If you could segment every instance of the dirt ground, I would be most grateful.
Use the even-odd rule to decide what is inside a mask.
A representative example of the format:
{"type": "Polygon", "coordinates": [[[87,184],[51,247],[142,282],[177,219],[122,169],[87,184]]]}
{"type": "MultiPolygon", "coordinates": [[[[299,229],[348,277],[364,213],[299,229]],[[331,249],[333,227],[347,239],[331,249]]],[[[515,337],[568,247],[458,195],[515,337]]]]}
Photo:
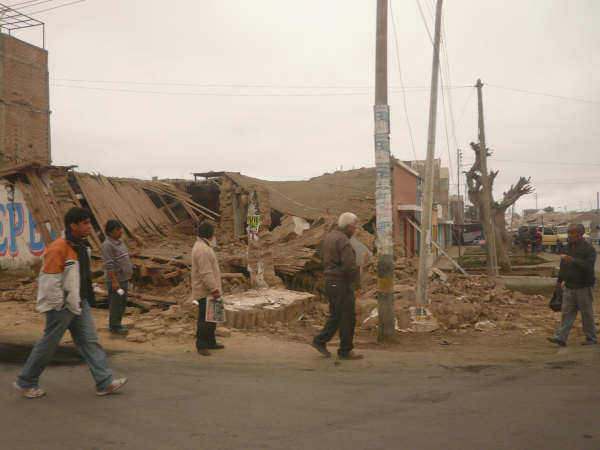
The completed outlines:
{"type": "MultiPolygon", "coordinates": [[[[430,308],[439,325],[435,332],[410,333],[410,307],[414,293],[414,267],[407,261],[397,263],[396,308],[399,326],[394,341],[383,345],[376,343],[376,318],[370,316],[376,303],[372,286],[366,286],[357,302],[356,350],[366,356],[361,362],[322,358],[308,343],[326,318],[327,304],[317,299],[306,313],[288,323],[276,323],[246,331],[219,327],[216,334],[226,348],[207,357],[198,356],[194,347],[194,320],[189,314],[174,314],[174,308],[151,310],[143,314],[130,307],[125,320],[135,328],[146,325],[143,343],[109,335],[107,309],[93,310],[99,337],[116,376],[128,376],[131,382],[119,393],[105,400],[95,398],[91,377],[67,334],[40,384],[49,391],[46,398],[28,402],[9,387],[37,339],[43,334],[44,317],[34,310],[35,283],[25,274],[3,275],[0,287],[0,386],[0,404],[0,434],[4,448],[63,450],[148,449],[351,449],[417,448],[422,449],[600,449],[600,430],[596,416],[598,402],[597,375],[600,365],[600,346],[584,347],[578,344],[584,339],[579,317],[565,349],[545,341],[555,331],[561,316],[548,310],[548,297],[507,291],[484,276],[463,277],[451,274],[446,281],[434,275],[430,284],[430,308]]],[[[329,345],[335,352],[337,337],[329,345]]],[[[172,258],[174,248],[164,253],[172,258]]]]}

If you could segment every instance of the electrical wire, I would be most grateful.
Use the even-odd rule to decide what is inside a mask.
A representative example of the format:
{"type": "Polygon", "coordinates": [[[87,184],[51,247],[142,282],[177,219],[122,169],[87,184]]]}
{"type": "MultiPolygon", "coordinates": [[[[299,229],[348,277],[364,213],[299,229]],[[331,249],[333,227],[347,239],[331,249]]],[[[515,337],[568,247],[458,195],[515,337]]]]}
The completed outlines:
{"type": "MultiPolygon", "coordinates": [[[[108,84],[118,84],[169,86],[192,87],[215,88],[253,88],[292,89],[330,89],[334,90],[343,89],[374,89],[374,86],[362,85],[340,85],[336,86],[332,85],[279,85],[263,83],[251,84],[247,83],[243,84],[223,84],[205,83],[146,81],[142,81],[134,80],[130,81],[124,80],[97,80],[64,78],[57,78],[51,77],[50,81],[59,81],[81,83],[108,84]]],[[[404,86],[400,88],[395,86],[390,86],[390,90],[399,89],[404,89],[408,91],[426,91],[431,88],[428,86],[404,86]]],[[[471,88],[471,85],[459,85],[455,86],[445,86],[449,89],[454,89],[471,88]]]]}
{"type": "Polygon", "coordinates": [[[54,1],[56,0],[30,0],[32,1],[28,1],[10,5],[7,5],[11,8],[12,8],[16,6],[22,6],[18,9],[20,10],[24,10],[23,9],[36,6],[42,4],[49,3],[54,1]]]}
{"type": "Polygon", "coordinates": [[[473,96],[475,92],[475,89],[472,89],[464,104],[462,108],[458,119],[457,126],[459,126],[462,121],[463,118],[466,111],[466,108],[469,102],[473,96]]]}
{"type": "MultiPolygon", "coordinates": [[[[30,1],[25,1],[23,2],[6,5],[7,7],[12,8],[14,7],[38,2],[40,0],[28,0],[30,1]]],[[[44,2],[53,1],[55,0],[44,0],[44,2]]]]}
{"type": "Polygon", "coordinates": [[[427,23],[421,4],[419,0],[416,0],[417,6],[420,14],[427,33],[432,44],[433,46],[433,38],[427,23]]]}
{"type": "MultiPolygon", "coordinates": [[[[286,93],[279,92],[249,93],[239,92],[241,93],[219,92],[181,92],[150,90],[142,90],[118,88],[107,88],[87,86],[82,86],[63,84],[57,84],[51,83],[50,86],[55,87],[85,90],[108,92],[118,92],[142,94],[182,96],[202,96],[225,97],[325,97],[348,96],[362,96],[371,95],[369,91],[361,92],[326,92],[300,93],[292,92],[286,93]]],[[[403,91],[399,89],[390,90],[390,93],[411,92],[426,92],[428,88],[411,90],[407,89],[403,91]]]]}
{"type": "Polygon", "coordinates": [[[547,93],[532,91],[519,88],[514,88],[502,86],[486,83],[487,86],[493,87],[499,89],[524,93],[528,94],[544,96],[571,101],[573,101],[591,104],[600,105],[600,101],[592,100],[570,97],[559,95],[547,93]]]}
{"type": "Polygon", "coordinates": [[[409,117],[408,109],[404,87],[404,83],[402,73],[400,61],[398,40],[396,24],[394,15],[393,10],[393,1],[389,0],[390,12],[391,13],[392,25],[395,43],[396,55],[399,78],[400,83],[403,91],[403,97],[402,95],[404,112],[410,139],[411,146],[414,159],[417,160],[417,156],[412,129],[409,117]]]}
{"type": "Polygon", "coordinates": [[[85,0],[77,0],[69,3],[64,4],[49,8],[32,12],[27,13],[28,15],[32,15],[41,13],[61,8],[69,6],[87,1],[85,0]]]}

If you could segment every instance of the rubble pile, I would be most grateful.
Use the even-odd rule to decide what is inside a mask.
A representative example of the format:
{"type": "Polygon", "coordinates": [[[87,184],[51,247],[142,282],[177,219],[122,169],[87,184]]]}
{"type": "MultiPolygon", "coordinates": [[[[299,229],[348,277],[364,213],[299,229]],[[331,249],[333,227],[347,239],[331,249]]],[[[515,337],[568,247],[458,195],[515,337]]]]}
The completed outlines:
{"type": "MultiPolygon", "coordinates": [[[[468,276],[452,274],[441,277],[436,273],[431,273],[428,294],[430,304],[426,307],[437,324],[437,328],[443,331],[460,331],[469,330],[488,331],[496,329],[520,329],[527,333],[542,329],[552,331],[556,327],[557,313],[553,313],[547,306],[548,298],[541,295],[527,295],[517,291],[508,290],[485,275],[468,276]]],[[[415,285],[415,277],[402,280],[397,279],[394,289],[395,309],[398,331],[411,331],[411,327],[414,323],[415,285]]],[[[372,291],[368,291],[357,300],[357,323],[362,330],[372,331],[376,330],[377,318],[376,310],[377,304],[372,291]]],[[[407,275],[415,269],[406,264],[407,275]]]]}
{"type": "Polygon", "coordinates": [[[22,277],[18,278],[11,278],[4,280],[0,287],[0,303],[4,302],[19,301],[29,301],[35,298],[37,293],[37,279],[30,277],[22,277]]]}

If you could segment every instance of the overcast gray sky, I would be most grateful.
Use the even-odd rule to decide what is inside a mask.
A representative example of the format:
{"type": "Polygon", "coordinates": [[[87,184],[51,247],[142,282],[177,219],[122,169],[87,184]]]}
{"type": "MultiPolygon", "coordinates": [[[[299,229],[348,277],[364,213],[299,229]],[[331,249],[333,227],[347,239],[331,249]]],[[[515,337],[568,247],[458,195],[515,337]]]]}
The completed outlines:
{"type": "MultiPolygon", "coordinates": [[[[271,180],[303,179],[340,169],[374,166],[372,106],[374,102],[375,0],[162,0],[89,0],[63,8],[33,15],[46,23],[46,46],[49,52],[52,147],[54,164],[77,164],[81,170],[114,176],[190,178],[190,173],[225,169],[271,180]]],[[[456,145],[464,149],[466,163],[474,159],[468,143],[477,139],[476,98],[474,85],[479,76],[483,81],[487,143],[495,152],[488,167],[500,170],[494,194],[496,198],[521,176],[531,176],[538,194],[538,206],[575,209],[595,208],[596,192],[600,190],[598,143],[600,139],[600,35],[597,29],[600,5],[597,0],[445,0],[444,5],[444,83],[452,85],[440,96],[436,153],[452,171],[452,191],[456,190],[456,145]],[[584,100],[577,101],[514,90],[528,91],[584,100]]],[[[396,54],[394,28],[389,20],[389,80],[393,155],[402,159],[425,158],[432,48],[418,5],[422,8],[428,28],[433,29],[433,0],[391,0],[399,48],[396,54]],[[400,61],[415,149],[411,144],[400,85],[397,57],[400,61]]],[[[519,200],[517,210],[536,206],[533,195],[519,200]]],[[[57,0],[22,10],[31,12],[70,1],[57,0]]],[[[32,31],[15,35],[35,44],[40,34],[32,31]]]]}

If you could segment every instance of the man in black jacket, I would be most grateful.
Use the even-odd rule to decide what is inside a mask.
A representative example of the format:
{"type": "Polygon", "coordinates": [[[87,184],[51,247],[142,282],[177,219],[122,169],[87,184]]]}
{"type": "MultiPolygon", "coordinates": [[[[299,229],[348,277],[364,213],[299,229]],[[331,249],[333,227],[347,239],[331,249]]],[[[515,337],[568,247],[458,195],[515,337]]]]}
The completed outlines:
{"type": "Polygon", "coordinates": [[[560,269],[557,282],[557,287],[562,289],[562,281],[564,284],[561,323],[555,337],[547,339],[551,342],[562,346],[566,346],[567,339],[578,312],[581,311],[584,332],[586,339],[582,344],[584,345],[597,344],[598,340],[596,335],[593,310],[592,306],[593,300],[593,287],[595,283],[594,271],[596,256],[596,252],[593,246],[582,238],[586,229],[580,224],[571,224],[568,229],[568,241],[567,254],[561,256],[560,269]]]}
{"type": "Polygon", "coordinates": [[[357,264],[355,252],[351,244],[350,239],[355,232],[359,221],[355,214],[347,212],[340,215],[338,222],[338,227],[329,233],[322,243],[321,250],[324,271],[326,295],[329,299],[329,305],[330,315],[322,331],[314,338],[312,346],[324,356],[329,357],[330,353],[327,349],[326,345],[339,330],[340,344],[338,351],[338,358],[352,360],[362,359],[363,355],[354,352],[353,339],[356,319],[355,314],[355,297],[352,285],[360,280],[360,268],[357,264]]]}

